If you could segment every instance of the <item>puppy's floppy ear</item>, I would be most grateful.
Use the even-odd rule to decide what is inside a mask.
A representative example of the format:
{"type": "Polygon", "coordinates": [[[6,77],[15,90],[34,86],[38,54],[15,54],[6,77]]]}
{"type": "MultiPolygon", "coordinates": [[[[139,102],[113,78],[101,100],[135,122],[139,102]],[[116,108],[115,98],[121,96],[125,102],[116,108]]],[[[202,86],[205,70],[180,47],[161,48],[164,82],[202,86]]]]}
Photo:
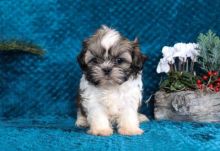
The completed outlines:
{"type": "Polygon", "coordinates": [[[144,62],[147,60],[147,56],[143,55],[140,50],[139,47],[139,45],[138,38],[135,38],[134,42],[133,40],[133,44],[132,59],[132,67],[134,71],[135,74],[136,72],[136,74],[143,69],[144,62]]]}
{"type": "Polygon", "coordinates": [[[85,55],[87,48],[87,40],[86,40],[84,41],[83,41],[82,45],[82,49],[80,53],[77,58],[77,60],[82,70],[85,70],[87,66],[86,67],[85,59],[85,55]]]}

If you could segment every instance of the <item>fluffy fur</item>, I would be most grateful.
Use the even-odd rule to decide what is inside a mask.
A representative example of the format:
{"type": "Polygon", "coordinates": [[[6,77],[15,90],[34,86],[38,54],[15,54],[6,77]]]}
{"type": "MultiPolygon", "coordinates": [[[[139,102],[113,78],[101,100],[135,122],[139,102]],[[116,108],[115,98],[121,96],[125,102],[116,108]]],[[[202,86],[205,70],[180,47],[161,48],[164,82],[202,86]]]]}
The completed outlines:
{"type": "Polygon", "coordinates": [[[78,104],[78,108],[76,126],[90,127],[88,133],[96,135],[108,136],[113,133],[112,125],[116,125],[120,134],[127,135],[136,135],[144,133],[139,127],[140,121],[146,121],[147,119],[145,115],[138,114],[138,109],[141,104],[142,96],[142,86],[141,71],[146,57],[140,52],[137,41],[130,41],[119,34],[116,30],[103,26],[91,37],[83,43],[83,49],[78,57],[78,61],[83,71],[83,75],[81,79],[79,92],[77,100],[78,104]]]}

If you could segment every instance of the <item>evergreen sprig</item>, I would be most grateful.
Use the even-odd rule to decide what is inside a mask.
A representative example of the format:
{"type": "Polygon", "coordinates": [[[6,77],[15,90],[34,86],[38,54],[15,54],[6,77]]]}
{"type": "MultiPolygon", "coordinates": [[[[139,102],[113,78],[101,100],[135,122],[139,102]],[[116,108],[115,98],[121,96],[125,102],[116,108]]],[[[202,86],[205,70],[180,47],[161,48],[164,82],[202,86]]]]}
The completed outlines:
{"type": "Polygon", "coordinates": [[[198,41],[200,53],[200,55],[198,59],[198,63],[200,64],[202,69],[206,71],[220,71],[220,38],[214,33],[210,30],[205,34],[203,34],[201,33],[198,37],[198,41]]]}
{"type": "Polygon", "coordinates": [[[0,41],[0,51],[7,51],[5,52],[14,51],[25,52],[34,54],[39,55],[43,55],[44,53],[43,49],[40,47],[36,45],[29,42],[18,41],[16,40],[12,40],[10,41],[0,41]]]}

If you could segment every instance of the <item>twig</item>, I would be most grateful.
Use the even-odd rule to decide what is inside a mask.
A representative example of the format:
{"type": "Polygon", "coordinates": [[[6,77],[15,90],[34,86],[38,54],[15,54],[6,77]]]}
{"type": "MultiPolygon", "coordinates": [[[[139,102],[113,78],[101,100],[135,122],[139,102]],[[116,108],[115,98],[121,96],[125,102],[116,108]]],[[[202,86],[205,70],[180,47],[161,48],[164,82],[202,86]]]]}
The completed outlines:
{"type": "Polygon", "coordinates": [[[186,72],[188,72],[188,59],[186,59],[186,72]]]}

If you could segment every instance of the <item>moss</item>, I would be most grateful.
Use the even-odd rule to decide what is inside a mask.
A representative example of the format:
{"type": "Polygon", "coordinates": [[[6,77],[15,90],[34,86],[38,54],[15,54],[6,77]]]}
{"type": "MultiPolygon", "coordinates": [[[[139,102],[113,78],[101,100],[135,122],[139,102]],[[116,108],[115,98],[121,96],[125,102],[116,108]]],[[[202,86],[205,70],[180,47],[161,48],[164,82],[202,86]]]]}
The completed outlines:
{"type": "Polygon", "coordinates": [[[44,50],[40,47],[36,45],[29,42],[25,42],[21,41],[12,40],[10,41],[0,41],[0,51],[4,51],[9,52],[9,51],[16,52],[24,52],[33,54],[38,55],[42,55],[44,54],[44,50]]]}

